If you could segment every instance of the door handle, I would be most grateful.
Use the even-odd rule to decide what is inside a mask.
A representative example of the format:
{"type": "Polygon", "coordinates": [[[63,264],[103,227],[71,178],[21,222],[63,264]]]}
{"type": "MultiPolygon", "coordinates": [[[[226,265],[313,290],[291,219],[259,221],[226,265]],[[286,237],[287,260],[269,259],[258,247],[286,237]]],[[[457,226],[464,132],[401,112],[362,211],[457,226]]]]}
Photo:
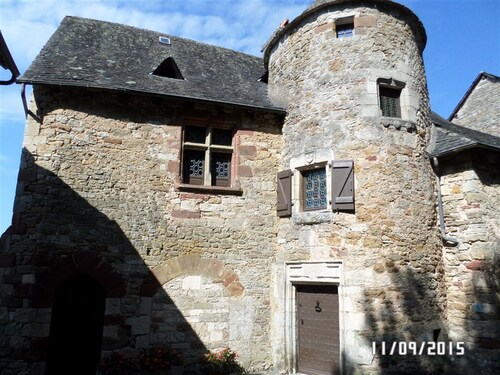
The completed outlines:
{"type": "Polygon", "coordinates": [[[301,319],[301,324],[303,327],[304,323],[304,319],[301,319]]]}
{"type": "Polygon", "coordinates": [[[317,303],[315,307],[315,311],[317,312],[321,312],[322,310],[321,306],[320,308],[320,303],[318,300],[317,303]]]}

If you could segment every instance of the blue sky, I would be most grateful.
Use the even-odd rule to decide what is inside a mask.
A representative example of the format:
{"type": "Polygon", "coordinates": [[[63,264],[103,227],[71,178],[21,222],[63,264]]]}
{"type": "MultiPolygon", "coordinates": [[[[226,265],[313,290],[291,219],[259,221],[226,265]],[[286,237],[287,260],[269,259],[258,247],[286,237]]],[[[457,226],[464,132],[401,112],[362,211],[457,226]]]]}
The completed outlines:
{"type": "MultiPolygon", "coordinates": [[[[24,72],[66,14],[121,23],[202,41],[260,56],[261,46],[284,18],[292,19],[309,6],[312,0],[140,0],[133,1],[118,0],[0,0],[0,28],[21,73],[24,72]]],[[[409,7],[422,21],[427,32],[427,46],[424,52],[424,57],[432,109],[444,117],[448,117],[465,93],[477,75],[482,71],[500,76],[500,0],[401,0],[397,2],[409,7]]],[[[0,234],[10,225],[24,129],[24,118],[19,85],[0,86],[0,234]]],[[[0,68],[0,80],[6,80],[11,76],[0,68]]]]}

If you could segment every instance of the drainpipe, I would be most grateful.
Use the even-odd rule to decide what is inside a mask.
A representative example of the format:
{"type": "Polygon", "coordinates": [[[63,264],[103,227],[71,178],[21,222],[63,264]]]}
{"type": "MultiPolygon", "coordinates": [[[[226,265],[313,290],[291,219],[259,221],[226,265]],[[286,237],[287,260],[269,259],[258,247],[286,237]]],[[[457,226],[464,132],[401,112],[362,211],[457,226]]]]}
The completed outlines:
{"type": "Polygon", "coordinates": [[[22,83],[21,86],[21,97],[24,110],[25,114],[25,117],[27,117],[29,112],[29,109],[27,103],[25,89],[26,91],[26,87],[25,83],[22,83]]]}
{"type": "Polygon", "coordinates": [[[41,124],[42,123],[41,118],[34,113],[30,110],[29,109],[26,98],[26,92],[25,94],[26,89],[26,85],[27,84],[23,83],[21,85],[21,96],[24,110],[25,114],[25,117],[30,116],[36,121],[41,124]]]}
{"type": "Polygon", "coordinates": [[[436,174],[437,191],[438,197],[438,207],[440,226],[441,235],[443,242],[446,242],[452,246],[458,246],[459,240],[453,237],[447,236],[445,227],[443,209],[440,178],[438,158],[434,157],[432,159],[435,168],[436,174]]]}

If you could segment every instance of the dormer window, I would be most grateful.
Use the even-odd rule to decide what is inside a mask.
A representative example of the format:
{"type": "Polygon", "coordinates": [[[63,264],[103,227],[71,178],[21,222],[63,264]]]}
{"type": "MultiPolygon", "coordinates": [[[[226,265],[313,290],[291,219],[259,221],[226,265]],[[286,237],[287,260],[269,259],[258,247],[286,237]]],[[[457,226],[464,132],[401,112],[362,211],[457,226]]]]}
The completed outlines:
{"type": "Polygon", "coordinates": [[[169,57],[160,64],[152,73],[154,75],[168,78],[179,79],[183,80],[184,79],[177,65],[172,57],[169,57]]]}

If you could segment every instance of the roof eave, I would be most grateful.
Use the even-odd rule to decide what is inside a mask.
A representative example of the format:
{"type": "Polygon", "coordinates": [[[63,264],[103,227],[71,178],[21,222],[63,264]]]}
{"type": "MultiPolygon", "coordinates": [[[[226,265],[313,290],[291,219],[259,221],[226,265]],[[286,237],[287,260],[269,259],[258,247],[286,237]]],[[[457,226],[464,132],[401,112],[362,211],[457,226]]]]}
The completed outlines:
{"type": "Polygon", "coordinates": [[[449,156],[465,151],[476,148],[491,150],[496,152],[500,152],[500,148],[489,145],[483,144],[478,142],[474,142],[469,144],[454,148],[442,151],[437,153],[427,152],[426,153],[428,157],[428,158],[432,158],[437,157],[437,158],[449,156]]]}
{"type": "Polygon", "coordinates": [[[222,105],[226,105],[239,108],[255,110],[284,115],[286,114],[286,110],[278,107],[269,107],[261,105],[255,105],[238,102],[226,101],[220,101],[207,98],[171,94],[167,94],[160,92],[129,89],[121,87],[110,87],[86,84],[77,85],[79,84],[51,83],[41,81],[21,78],[15,82],[21,84],[40,85],[63,87],[86,88],[95,89],[118,92],[131,93],[143,95],[149,95],[158,97],[169,98],[186,101],[196,101],[206,103],[222,105]]]}

